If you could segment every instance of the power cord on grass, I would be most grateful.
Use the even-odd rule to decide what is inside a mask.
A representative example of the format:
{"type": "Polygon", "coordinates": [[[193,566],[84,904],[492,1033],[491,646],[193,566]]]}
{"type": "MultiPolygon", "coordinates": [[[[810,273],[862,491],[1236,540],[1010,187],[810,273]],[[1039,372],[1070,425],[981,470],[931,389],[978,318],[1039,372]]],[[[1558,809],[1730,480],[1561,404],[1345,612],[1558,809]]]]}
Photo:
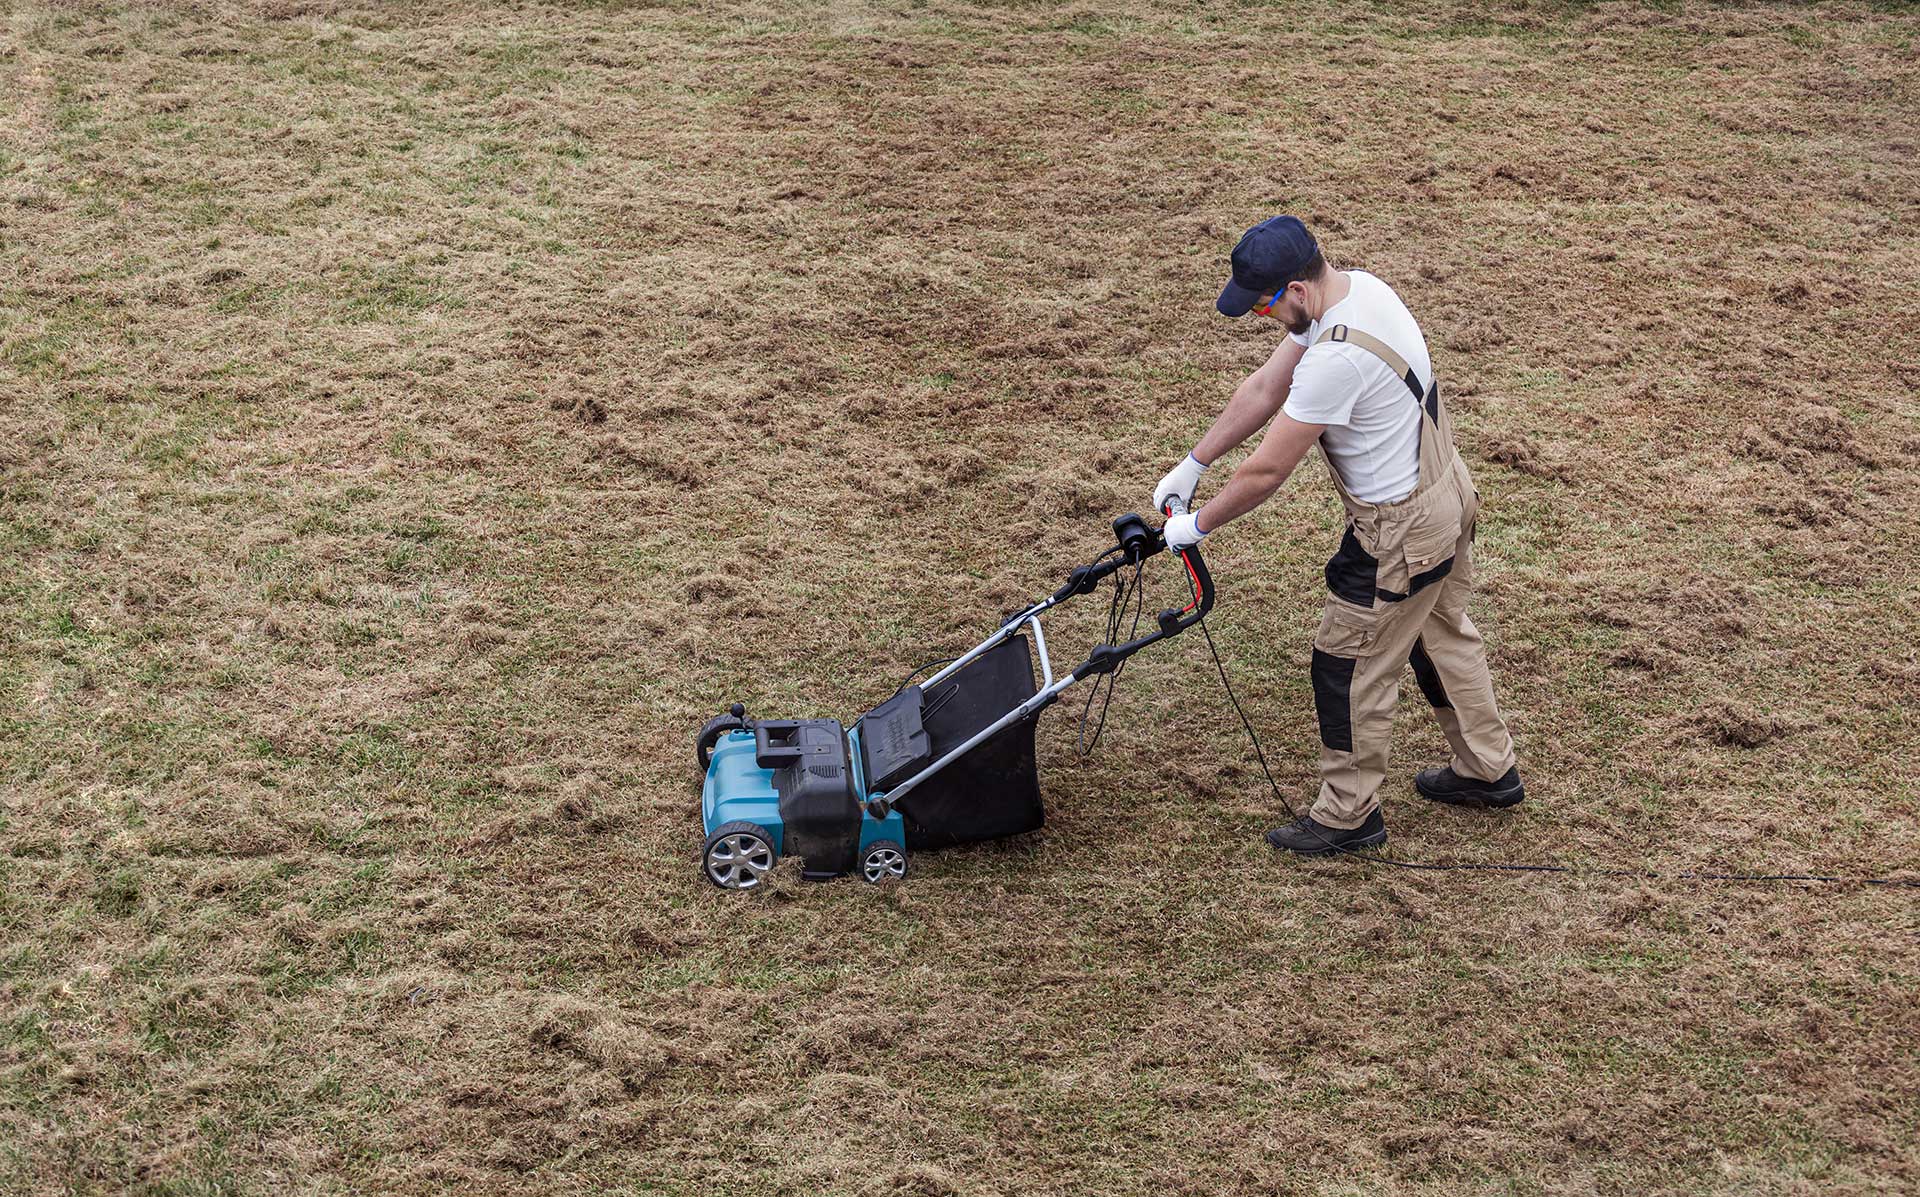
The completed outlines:
{"type": "MultiPolygon", "coordinates": [[[[1814,874],[1769,874],[1689,870],[1666,872],[1646,869],[1496,862],[1423,862],[1395,860],[1374,851],[1361,850],[1335,844],[1322,838],[1324,845],[1333,852],[1378,865],[1417,871],[1454,872],[1549,873],[1665,880],[1703,880],[1737,882],[1817,882],[1920,889],[1920,879],[1814,874]]],[[[1204,618],[1199,623],[1228,698],[1241,720],[1256,753],[1263,774],[1281,808],[1298,817],[1273,778],[1255,730],[1237,698],[1204,618]]]]}
{"type": "MultiPolygon", "coordinates": [[[[1810,882],[1920,889],[1920,879],[1798,873],[1769,874],[1689,870],[1665,872],[1655,870],[1611,867],[1587,867],[1548,863],[1472,862],[1424,862],[1392,859],[1374,851],[1345,847],[1322,839],[1329,852],[1381,866],[1417,871],[1579,875],[1664,880],[1692,880],[1761,883],[1810,882]]],[[[1263,775],[1281,809],[1298,817],[1274,778],[1255,729],[1235,693],[1204,616],[1198,621],[1225,692],[1252,744],[1263,775]]],[[[1097,681],[1082,712],[1079,729],[1079,755],[1084,759],[1094,752],[1102,735],[1113,694],[1113,684],[1124,667],[1124,661],[1119,668],[1097,681]],[[1086,730],[1097,700],[1100,708],[1090,740],[1086,730]]],[[[1144,560],[1128,576],[1116,579],[1106,625],[1106,643],[1122,643],[1119,630],[1130,598],[1134,608],[1129,641],[1137,632],[1144,606],[1144,592],[1140,583],[1144,560]]],[[[920,665],[901,684],[896,695],[924,670],[951,663],[953,657],[920,665]]]]}

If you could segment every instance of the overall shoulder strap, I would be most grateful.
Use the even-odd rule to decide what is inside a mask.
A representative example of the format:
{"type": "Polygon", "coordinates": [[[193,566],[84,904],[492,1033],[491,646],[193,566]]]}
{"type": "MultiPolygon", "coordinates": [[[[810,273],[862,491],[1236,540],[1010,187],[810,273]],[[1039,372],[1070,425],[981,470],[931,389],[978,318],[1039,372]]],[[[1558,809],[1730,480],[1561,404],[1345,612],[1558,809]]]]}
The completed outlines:
{"type": "Polygon", "coordinates": [[[1424,490],[1445,472],[1446,460],[1453,458],[1453,429],[1440,410],[1440,380],[1436,379],[1424,386],[1405,358],[1374,334],[1341,325],[1336,325],[1313,338],[1313,344],[1327,344],[1328,340],[1358,346],[1386,363],[1386,368],[1396,373],[1413,393],[1413,405],[1428,415],[1421,423],[1421,479],[1414,491],[1424,490]],[[1437,436],[1427,436],[1427,423],[1431,423],[1437,436]]]}
{"type": "Polygon", "coordinates": [[[1369,352],[1383,361],[1406,383],[1416,400],[1423,398],[1426,388],[1404,358],[1385,342],[1370,334],[1343,324],[1326,328],[1315,341],[1315,345],[1331,342],[1352,344],[1369,352]]]}

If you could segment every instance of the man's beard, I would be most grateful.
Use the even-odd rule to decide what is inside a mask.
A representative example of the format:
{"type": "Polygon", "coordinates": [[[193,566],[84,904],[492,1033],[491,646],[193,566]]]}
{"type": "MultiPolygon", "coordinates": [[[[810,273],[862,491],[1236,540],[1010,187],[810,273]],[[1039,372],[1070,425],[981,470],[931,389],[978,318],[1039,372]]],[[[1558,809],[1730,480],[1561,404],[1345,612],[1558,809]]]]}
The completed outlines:
{"type": "Polygon", "coordinates": [[[1312,324],[1311,318],[1303,313],[1297,321],[1289,320],[1285,322],[1285,326],[1290,333],[1300,336],[1306,335],[1310,329],[1312,324]]]}

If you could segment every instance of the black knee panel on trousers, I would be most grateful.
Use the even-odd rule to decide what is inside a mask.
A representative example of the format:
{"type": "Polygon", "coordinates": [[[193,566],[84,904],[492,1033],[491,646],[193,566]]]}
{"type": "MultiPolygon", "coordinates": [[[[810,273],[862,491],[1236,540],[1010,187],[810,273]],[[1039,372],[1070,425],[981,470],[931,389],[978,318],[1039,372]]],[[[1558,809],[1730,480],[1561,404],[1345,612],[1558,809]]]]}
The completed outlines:
{"type": "Polygon", "coordinates": [[[1311,671],[1314,696],[1322,743],[1329,749],[1349,752],[1353,751],[1351,712],[1351,687],[1356,659],[1339,657],[1313,649],[1311,671]]]}
{"type": "Polygon", "coordinates": [[[1424,695],[1434,709],[1451,709],[1451,705],[1436,667],[1424,647],[1423,641],[1417,638],[1410,653],[1410,662],[1417,681],[1424,695]]]}

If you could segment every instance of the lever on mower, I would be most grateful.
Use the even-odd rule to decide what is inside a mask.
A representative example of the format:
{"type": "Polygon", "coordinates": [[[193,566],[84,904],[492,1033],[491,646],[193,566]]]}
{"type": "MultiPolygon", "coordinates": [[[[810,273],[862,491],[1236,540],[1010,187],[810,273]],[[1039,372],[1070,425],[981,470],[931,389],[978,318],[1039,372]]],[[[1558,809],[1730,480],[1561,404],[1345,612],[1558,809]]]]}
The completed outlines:
{"type": "Polygon", "coordinates": [[[699,764],[703,774],[710,764],[712,749],[722,737],[736,730],[747,730],[749,726],[743,704],[736,702],[730,705],[728,713],[714,718],[705,725],[696,739],[696,747],[699,764]]]}

